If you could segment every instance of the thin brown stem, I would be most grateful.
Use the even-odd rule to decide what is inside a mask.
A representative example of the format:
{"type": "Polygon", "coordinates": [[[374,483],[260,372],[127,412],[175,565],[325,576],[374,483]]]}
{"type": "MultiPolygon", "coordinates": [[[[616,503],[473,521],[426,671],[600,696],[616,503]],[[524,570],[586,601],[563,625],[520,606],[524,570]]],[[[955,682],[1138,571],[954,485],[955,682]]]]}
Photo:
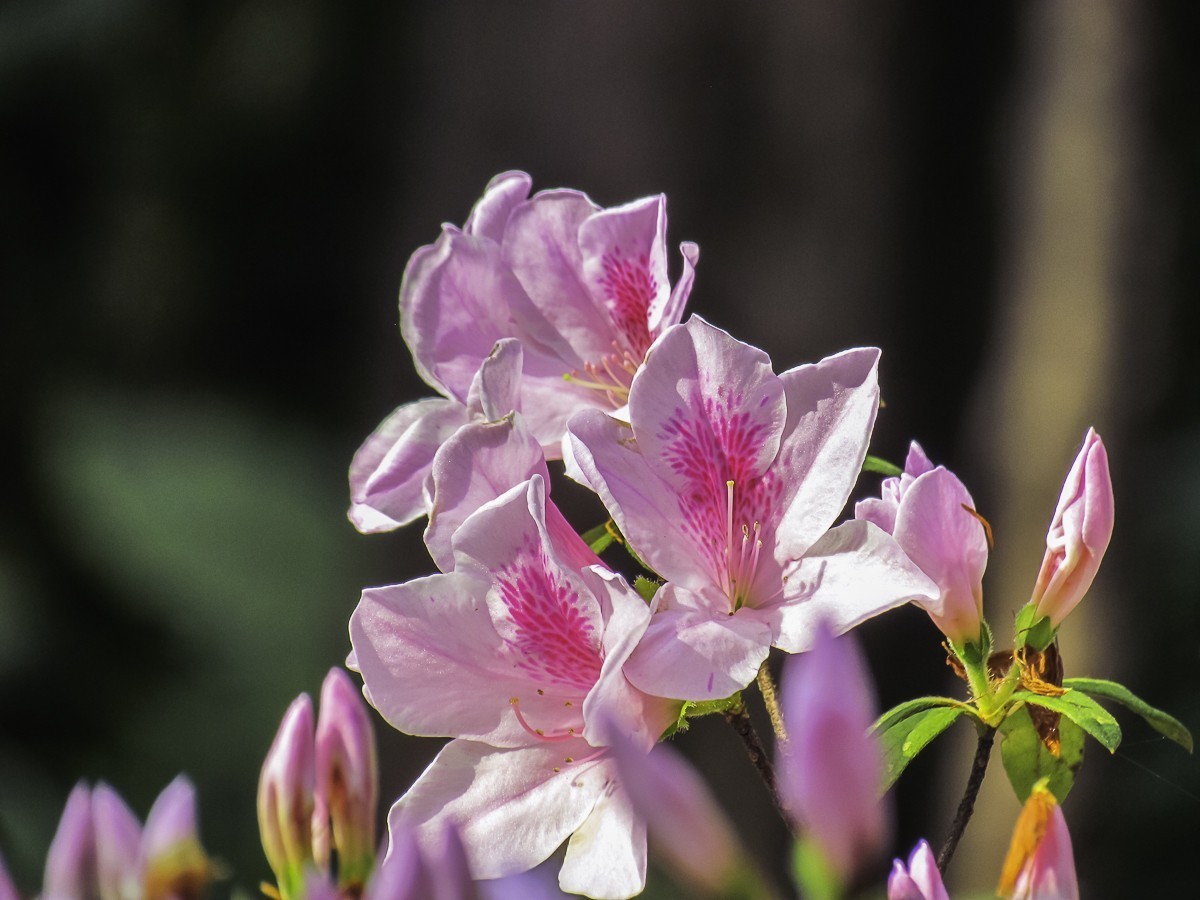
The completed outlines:
{"type": "Polygon", "coordinates": [[[757,683],[761,694],[779,746],[787,743],[788,738],[785,725],[779,704],[777,688],[769,670],[767,661],[764,661],[758,672],[757,683]]]}
{"type": "Polygon", "coordinates": [[[769,756],[765,750],[744,705],[740,705],[734,709],[725,712],[724,716],[742,741],[746,749],[751,763],[759,774],[767,788],[773,803],[780,816],[790,829],[792,827],[790,818],[780,799],[777,789],[774,769],[769,756]]]}
{"type": "Polygon", "coordinates": [[[985,775],[996,732],[996,728],[985,726],[980,732],[978,742],[966,788],[955,815],[950,832],[938,855],[937,862],[939,871],[944,874],[973,813],[974,805],[985,775]]]}

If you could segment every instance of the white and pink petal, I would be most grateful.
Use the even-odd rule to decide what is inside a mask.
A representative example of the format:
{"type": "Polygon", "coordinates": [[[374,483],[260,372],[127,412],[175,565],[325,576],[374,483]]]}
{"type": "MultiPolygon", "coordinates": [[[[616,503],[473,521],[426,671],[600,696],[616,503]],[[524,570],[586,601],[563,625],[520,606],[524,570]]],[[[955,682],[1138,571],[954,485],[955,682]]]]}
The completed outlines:
{"type": "Polygon", "coordinates": [[[494,878],[527,871],[547,858],[586,821],[613,776],[606,760],[588,759],[596,752],[582,739],[575,741],[511,749],[499,749],[485,744],[462,740],[451,741],[389,813],[389,832],[395,832],[403,823],[417,829],[422,845],[428,845],[448,822],[458,826],[476,878],[494,878]]]}
{"type": "Polygon", "coordinates": [[[885,611],[911,601],[930,602],[938,596],[938,586],[910,560],[893,538],[870,522],[851,521],[829,531],[813,545],[806,555],[788,568],[783,595],[774,605],[763,609],[764,614],[773,610],[776,646],[790,654],[809,650],[815,638],[818,625],[823,621],[840,634],[885,611]]]}

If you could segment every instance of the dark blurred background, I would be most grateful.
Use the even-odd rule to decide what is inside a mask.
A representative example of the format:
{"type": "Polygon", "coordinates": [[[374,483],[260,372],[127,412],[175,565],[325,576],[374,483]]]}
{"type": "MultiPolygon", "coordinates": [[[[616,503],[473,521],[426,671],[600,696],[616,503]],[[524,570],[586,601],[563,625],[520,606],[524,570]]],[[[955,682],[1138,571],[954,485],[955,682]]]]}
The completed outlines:
{"type": "MultiPolygon", "coordinates": [[[[346,656],[346,622],[361,588],[430,573],[417,525],[390,536],[359,537],[344,519],[346,466],[358,444],[396,404],[425,394],[397,331],[396,293],[407,255],[465,216],[493,173],[524,167],[539,187],[578,186],[606,206],[663,191],[670,197],[670,244],[696,239],[703,249],[691,309],[770,352],[779,370],[855,344],[882,345],[884,398],[873,452],[900,461],[911,437],[964,478],[997,534],[985,589],[989,616],[1001,637],[1032,587],[1060,484],[1089,423],[1103,433],[1113,464],[1119,521],[1100,580],[1061,633],[1067,673],[1113,678],[1200,729],[1200,405],[1195,398],[1200,241],[1200,77],[1195,54],[1200,8],[1189,2],[874,3],[578,2],[333,3],[329,0],[163,3],[146,0],[9,0],[0,9],[0,403],[5,500],[0,507],[0,848],[24,891],[36,890],[46,848],[75,779],[109,780],[143,817],[157,791],[182,770],[198,784],[204,841],[244,890],[266,877],[253,810],[257,770],[286,704],[346,656]]],[[[1115,757],[1094,745],[1067,808],[1085,897],[1171,896],[1193,881],[1200,784],[1193,758],[1120,712],[1127,739],[1115,757]]],[[[782,877],[783,833],[726,725],[702,720],[678,743],[698,761],[760,858],[782,877]]],[[[926,616],[907,608],[861,628],[885,706],[923,693],[957,691],[926,616]]],[[[967,774],[972,738],[964,726],[919,759],[897,788],[897,854],[923,836],[940,844],[967,774]]],[[[996,756],[977,817],[952,871],[959,889],[991,890],[1018,810],[996,756]]],[[[437,750],[438,741],[401,738],[381,723],[386,801],[403,792],[437,750]]]]}

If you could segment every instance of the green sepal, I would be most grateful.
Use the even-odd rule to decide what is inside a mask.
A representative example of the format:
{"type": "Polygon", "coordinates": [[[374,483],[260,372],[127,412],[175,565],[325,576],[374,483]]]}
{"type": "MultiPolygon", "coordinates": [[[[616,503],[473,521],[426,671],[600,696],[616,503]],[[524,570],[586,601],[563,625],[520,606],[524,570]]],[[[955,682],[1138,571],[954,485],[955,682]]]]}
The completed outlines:
{"type": "Polygon", "coordinates": [[[843,894],[842,885],[837,874],[829,863],[825,853],[815,841],[802,837],[794,842],[792,857],[792,871],[793,879],[799,890],[800,895],[808,900],[838,900],[843,894]]]}
{"type": "Polygon", "coordinates": [[[605,522],[583,533],[581,537],[589,546],[594,553],[599,554],[608,548],[616,539],[612,529],[611,522],[605,522]]]}
{"type": "Polygon", "coordinates": [[[1048,616],[1037,617],[1036,605],[1031,602],[1022,607],[1015,620],[1015,647],[1028,646],[1038,651],[1044,651],[1053,641],[1057,631],[1052,625],[1048,616]]]}
{"type": "Polygon", "coordinates": [[[1169,714],[1150,705],[1119,683],[1106,680],[1080,677],[1064,679],[1063,687],[1082,692],[1094,698],[1108,699],[1121,704],[1144,719],[1150,726],[1191,753],[1194,749],[1192,736],[1189,730],[1180,722],[1169,714]]]}
{"type": "Polygon", "coordinates": [[[1001,757],[1005,771],[1019,801],[1024,803],[1038,780],[1047,779],[1048,788],[1061,804],[1073,786],[1077,771],[1082,764],[1084,752],[1084,731],[1066,717],[1059,719],[1058,732],[1061,752],[1056,757],[1040,738],[1028,710],[1022,706],[1006,718],[999,729],[1003,735],[1001,746],[1001,757]]]}
{"type": "Polygon", "coordinates": [[[872,732],[877,733],[885,731],[893,725],[903,719],[925,710],[937,707],[962,707],[964,712],[975,712],[970,707],[958,700],[949,697],[933,696],[927,696],[905,701],[888,710],[881,715],[871,727],[872,732]]]}
{"type": "Polygon", "coordinates": [[[867,473],[875,473],[891,477],[903,475],[903,470],[899,467],[892,463],[879,457],[871,455],[867,455],[864,460],[861,471],[867,473]]]}
{"type": "Polygon", "coordinates": [[[642,575],[637,575],[634,581],[634,587],[637,592],[647,603],[651,602],[658,589],[662,586],[662,583],[654,579],[646,577],[642,575]]]}
{"type": "Polygon", "coordinates": [[[936,737],[969,709],[963,703],[952,706],[937,706],[924,709],[896,721],[879,734],[885,761],[885,772],[881,792],[887,792],[910,762],[936,737]]]}
{"type": "Polygon", "coordinates": [[[1023,690],[1015,691],[1012,697],[1013,702],[1023,702],[1039,706],[1054,711],[1073,722],[1100,742],[1110,753],[1115,752],[1121,741],[1121,729],[1113,716],[1088,695],[1078,690],[1067,689],[1062,695],[1052,696],[1038,694],[1023,690]]]}
{"type": "Polygon", "coordinates": [[[660,740],[664,740],[673,736],[677,733],[687,730],[690,719],[713,714],[721,714],[736,710],[742,706],[741,693],[737,692],[729,697],[717,700],[701,701],[683,701],[676,719],[660,736],[660,740]]]}

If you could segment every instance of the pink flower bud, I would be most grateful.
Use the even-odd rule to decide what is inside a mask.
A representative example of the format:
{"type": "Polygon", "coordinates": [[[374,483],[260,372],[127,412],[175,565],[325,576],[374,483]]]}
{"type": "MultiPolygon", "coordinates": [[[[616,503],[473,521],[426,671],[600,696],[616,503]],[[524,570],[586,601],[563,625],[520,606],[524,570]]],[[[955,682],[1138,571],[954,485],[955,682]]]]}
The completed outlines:
{"type": "Polygon", "coordinates": [[[1014,900],[1078,900],[1079,894],[1071,841],[1064,816],[1053,795],[1043,781],[1034,787],[1018,818],[997,891],[1000,896],[1014,900]]]}
{"type": "Polygon", "coordinates": [[[19,900],[19,895],[5,865],[4,860],[2,855],[0,855],[0,900],[19,900]]]}
{"type": "Polygon", "coordinates": [[[1082,448],[1074,462],[1064,484],[1046,542],[1047,549],[1031,600],[1036,606],[1037,619],[1049,616],[1053,627],[1057,627],[1083,597],[1091,584],[1110,540],[1114,521],[1114,499],[1105,447],[1094,429],[1089,429],[1082,448]]]}
{"type": "Polygon", "coordinates": [[[890,829],[888,814],[879,797],[883,773],[882,750],[868,731],[876,716],[875,703],[866,665],[854,639],[848,635],[836,639],[827,625],[822,624],[812,650],[789,661],[782,677],[782,708],[790,737],[779,758],[779,790],[784,802],[811,840],[818,844],[829,866],[846,882],[885,846],[890,829]]]}
{"type": "Polygon", "coordinates": [[[96,859],[91,794],[85,783],[79,782],[69,796],[47,856],[43,884],[43,897],[47,900],[64,900],[93,893],[96,874],[96,859]]]}
{"type": "Polygon", "coordinates": [[[196,817],[195,789],[187,777],[180,774],[159,795],[148,814],[142,840],[142,863],[147,897],[198,897],[211,877],[211,867],[199,841],[196,817]]]}
{"type": "Polygon", "coordinates": [[[284,900],[299,896],[303,888],[303,868],[312,858],[312,826],[314,806],[314,731],[312,702],[308,694],[301,694],[289,707],[264,762],[258,788],[258,818],[264,851],[277,879],[284,900]]]}
{"type": "Polygon", "coordinates": [[[648,755],[615,728],[608,729],[615,737],[609,751],[617,765],[622,787],[638,817],[646,823],[653,853],[660,855],[682,879],[706,894],[719,895],[736,873],[741,853],[734,831],[700,776],[680,754],[665,744],[655,747],[648,755]]]}
{"type": "Polygon", "coordinates": [[[332,842],[338,854],[341,887],[363,885],[374,864],[376,810],[378,798],[378,767],[374,737],[368,713],[360,693],[344,670],[335,668],[330,670],[323,684],[315,739],[316,773],[316,809],[314,824],[319,861],[328,851],[328,837],[325,831],[332,824],[332,842]]]}
{"type": "Polygon", "coordinates": [[[909,858],[907,867],[898,859],[894,860],[893,868],[888,881],[888,900],[950,900],[931,849],[923,838],[918,843],[909,858]]]}
{"type": "Polygon", "coordinates": [[[140,893],[141,871],[139,856],[142,837],[142,828],[136,817],[117,793],[108,784],[100,783],[92,791],[91,804],[97,869],[96,874],[100,896],[104,898],[135,896],[140,893]]]}

